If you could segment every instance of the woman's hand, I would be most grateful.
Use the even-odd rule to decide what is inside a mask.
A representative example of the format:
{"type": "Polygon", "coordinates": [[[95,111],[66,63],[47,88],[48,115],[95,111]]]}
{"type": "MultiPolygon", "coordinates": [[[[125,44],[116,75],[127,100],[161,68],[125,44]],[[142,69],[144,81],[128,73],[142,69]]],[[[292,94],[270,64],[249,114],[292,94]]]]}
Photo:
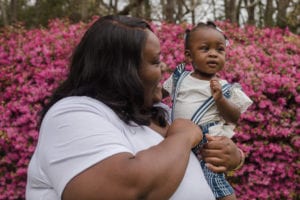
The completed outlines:
{"type": "Polygon", "coordinates": [[[192,144],[191,149],[194,147],[202,140],[203,134],[201,130],[198,125],[197,125],[193,122],[191,120],[183,119],[175,119],[171,125],[170,126],[167,132],[167,137],[171,135],[173,135],[177,133],[182,133],[186,135],[186,137],[190,137],[191,143],[192,144]]]}
{"type": "Polygon", "coordinates": [[[204,145],[203,149],[201,150],[201,154],[203,159],[206,163],[207,167],[214,172],[219,173],[220,173],[232,170],[236,168],[240,163],[242,159],[241,154],[237,147],[232,140],[224,136],[215,136],[206,135],[206,137],[208,141],[208,143],[204,145]]]}

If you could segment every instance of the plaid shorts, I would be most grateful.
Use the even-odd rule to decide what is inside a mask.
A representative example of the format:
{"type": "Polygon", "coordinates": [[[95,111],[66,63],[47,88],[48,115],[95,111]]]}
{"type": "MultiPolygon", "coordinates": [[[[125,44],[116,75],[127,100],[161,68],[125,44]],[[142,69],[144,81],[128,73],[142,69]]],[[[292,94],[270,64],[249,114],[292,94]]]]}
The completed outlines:
{"type": "MultiPolygon", "coordinates": [[[[234,193],[233,189],[226,179],[224,173],[215,173],[210,170],[206,167],[204,160],[200,160],[200,162],[203,172],[208,183],[210,187],[216,198],[224,197],[230,195],[234,193]]],[[[208,123],[203,125],[199,125],[203,133],[203,138],[201,142],[195,147],[192,149],[198,158],[198,151],[202,148],[205,143],[207,143],[207,140],[205,136],[208,132],[208,128],[211,126],[215,125],[219,122],[211,122],[213,123],[208,123]]]]}
{"type": "Polygon", "coordinates": [[[205,163],[202,159],[200,162],[203,172],[208,183],[210,187],[216,198],[224,197],[230,195],[234,193],[234,191],[232,187],[228,182],[225,177],[225,174],[223,173],[215,173],[210,170],[205,166],[205,163]]]}

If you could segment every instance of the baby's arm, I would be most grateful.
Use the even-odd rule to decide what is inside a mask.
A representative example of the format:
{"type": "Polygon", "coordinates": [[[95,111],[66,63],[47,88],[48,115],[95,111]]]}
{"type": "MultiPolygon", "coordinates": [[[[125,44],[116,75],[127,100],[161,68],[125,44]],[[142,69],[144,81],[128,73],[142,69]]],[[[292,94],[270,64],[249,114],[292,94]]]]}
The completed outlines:
{"type": "Polygon", "coordinates": [[[214,98],[217,108],[220,114],[224,119],[227,123],[228,122],[236,124],[241,114],[241,112],[239,108],[234,104],[224,97],[222,91],[222,87],[218,80],[216,79],[212,79],[210,82],[210,86],[213,98],[214,98]]]}

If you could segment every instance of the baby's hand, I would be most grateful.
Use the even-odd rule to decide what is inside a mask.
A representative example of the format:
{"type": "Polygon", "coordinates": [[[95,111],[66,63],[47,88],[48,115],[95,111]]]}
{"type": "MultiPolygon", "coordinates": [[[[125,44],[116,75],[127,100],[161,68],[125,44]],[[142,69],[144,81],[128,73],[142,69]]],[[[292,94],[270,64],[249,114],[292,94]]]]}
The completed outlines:
{"type": "Polygon", "coordinates": [[[210,86],[212,95],[215,101],[216,101],[220,100],[223,96],[222,91],[222,87],[220,83],[217,78],[214,78],[210,80],[210,86]]]}

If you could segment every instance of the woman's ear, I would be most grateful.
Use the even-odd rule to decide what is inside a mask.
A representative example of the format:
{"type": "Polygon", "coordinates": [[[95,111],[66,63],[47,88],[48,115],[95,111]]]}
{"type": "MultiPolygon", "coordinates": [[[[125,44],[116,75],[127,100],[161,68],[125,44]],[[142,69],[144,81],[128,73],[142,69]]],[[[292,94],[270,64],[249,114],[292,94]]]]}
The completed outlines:
{"type": "Polygon", "coordinates": [[[191,55],[190,50],[186,49],[184,55],[185,53],[185,62],[187,63],[191,63],[192,59],[191,60],[191,55]]]}

